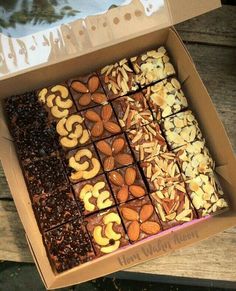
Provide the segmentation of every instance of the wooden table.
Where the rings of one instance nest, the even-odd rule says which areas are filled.
[[[234,149],[236,151],[236,48],[236,6],[224,6],[223,8],[202,16],[196,18],[176,26],[176,27],[186,44],[205,84],[208,89],[225,127]],[[236,287],[236,257],[235,253],[236,245],[236,228],[232,228],[221,233],[213,237],[188,248],[176,251],[169,255],[136,266],[117,274],[120,277],[131,277],[143,279],[146,277],[153,279],[160,278],[158,279],[168,278],[169,282],[173,282],[173,278],[181,278],[185,281],[190,278],[201,279],[208,279],[199,282],[204,282],[209,285],[214,281],[215,285],[231,285]],[[24,235],[24,231],[20,222],[5,179],[2,169],[0,170],[0,260],[5,260],[21,262],[32,262],[32,257],[29,251]],[[142,276],[138,276],[141,272]]]

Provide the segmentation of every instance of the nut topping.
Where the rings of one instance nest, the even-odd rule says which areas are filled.
[[[119,209],[125,225],[130,240],[134,242],[141,239],[151,235],[157,234],[161,229],[160,223],[149,198],[147,196],[142,198],[130,201],[128,203],[121,205]]]
[[[161,47],[157,50],[153,50],[146,53],[138,57],[130,59],[133,65],[134,70],[137,75],[135,77],[135,81],[142,86],[142,87],[163,79],[167,77],[175,74],[175,70],[172,64],[169,62],[169,58],[164,47]]]
[[[81,109],[91,107],[97,104],[103,104],[107,103],[107,98],[103,91],[98,77],[94,74],[91,75],[77,78],[70,81],[68,81],[72,84],[70,85],[74,99],[80,110]]]
[[[99,174],[100,170],[101,172],[101,167],[100,163],[96,157],[94,157],[94,155],[91,149],[85,148],[83,148],[73,152],[69,159],[69,167],[75,170],[71,173],[70,178],[71,181],[74,182],[82,180],[87,180],[92,178]]]
[[[178,183],[171,186],[155,192],[151,194],[151,198],[158,214],[162,222],[163,228],[165,229],[193,220],[196,216],[195,212],[192,205],[189,200],[185,187],[184,183]]]
[[[101,157],[105,171],[110,171],[114,169],[115,168],[131,164],[133,163],[133,158],[130,152],[126,141],[124,136],[120,135],[122,136],[117,136],[111,139],[102,140],[97,142],[96,145],[97,148]]]
[[[84,129],[83,121],[84,119],[79,115],[74,114],[70,116],[66,118],[66,117],[62,118],[57,124],[56,129],[57,133],[61,136],[60,141],[61,145],[66,148],[73,148],[79,145],[81,145],[86,144],[89,140],[89,135],[87,129]]]
[[[120,203],[125,202],[135,197],[136,198],[143,197],[146,193],[146,189],[142,180],[140,176],[137,168],[133,167],[128,167],[128,168],[110,172],[108,176],[116,199],[117,199],[119,204]],[[122,173],[123,175],[120,174]]]
[[[121,129],[117,123],[114,115],[113,112],[111,105],[108,104],[101,107],[97,107],[94,109],[87,110],[84,115],[85,117],[85,122],[87,126],[87,127],[91,129],[91,134],[95,139],[101,137],[105,134],[107,137],[108,133],[113,135],[119,133],[120,133]]]
[[[189,195],[193,204],[197,211],[200,217],[215,213],[227,208],[228,206],[226,201],[224,198],[224,194],[219,184],[216,180],[215,176],[212,174],[206,175],[200,174],[200,175],[186,182],[186,188]]]
[[[141,127],[137,130],[135,129],[131,130],[128,134],[128,136],[132,150],[135,155],[137,160],[141,161],[145,159],[149,159],[162,153],[166,151],[167,151],[167,145],[164,138],[161,133],[159,125],[153,122],[148,125]]]
[[[56,85],[49,89],[45,88],[41,89],[38,93],[38,100],[47,106],[50,110],[51,116],[57,119],[60,119],[69,115],[69,113],[72,113],[74,106],[68,91],[67,87],[62,85]]]
[[[112,99],[119,96],[123,96],[127,94],[129,92],[131,92],[138,89],[138,86],[135,84],[134,79],[134,74],[128,63],[128,62],[125,58],[118,63],[116,63],[112,65],[108,65],[103,68],[99,73],[99,75],[102,81],[105,90],[110,99]]]

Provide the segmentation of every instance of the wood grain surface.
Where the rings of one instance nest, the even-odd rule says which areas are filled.
[[[234,151],[236,151],[236,68],[236,7],[230,6],[224,6],[223,8],[180,24],[176,28],[185,42],[204,82],[210,94],[231,141]],[[236,228],[233,228],[211,238],[187,248],[176,251],[171,254],[136,266],[125,271],[129,272],[155,274],[215,280],[222,280],[236,282],[236,258],[235,254],[236,238]],[[32,262],[32,258],[25,239],[24,232],[9,191],[3,170],[0,165],[0,260],[9,260],[21,262]]]

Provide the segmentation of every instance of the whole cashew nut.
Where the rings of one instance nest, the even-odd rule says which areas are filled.
[[[61,138],[60,142],[62,145],[63,146],[67,148],[72,148],[76,146],[77,144],[77,140],[76,138],[70,139],[66,137],[62,137],[64,138]]]
[[[68,131],[66,130],[64,124],[65,126],[66,120],[66,118],[63,118],[57,123],[56,128],[57,133],[61,136],[66,136],[68,135]]]
[[[120,245],[120,241],[116,240],[114,244],[109,246],[105,246],[101,248],[101,252],[106,253],[110,253],[118,249]]]
[[[89,134],[87,130],[85,129],[84,129],[81,137],[79,141],[80,141],[81,145],[82,144],[86,143],[89,139]]]
[[[92,152],[88,149],[84,149],[77,151],[77,153],[75,155],[75,160],[79,162],[81,158],[85,156],[89,159],[93,158],[92,157]]]
[[[54,106],[53,101],[55,99],[56,95],[54,94],[52,94],[48,96],[46,102],[47,106],[50,108]]]
[[[87,211],[93,211],[95,209],[95,205],[91,203],[90,203],[89,199],[92,197],[92,193],[91,192],[87,192],[84,197],[83,199],[84,203],[84,206]]]
[[[81,189],[80,193],[80,197],[79,195],[80,199],[84,200],[83,199],[84,197],[87,192],[93,192],[93,188],[94,188],[91,184],[87,184]]]
[[[67,98],[69,94],[69,92],[67,88],[65,86],[61,85],[57,85],[51,88],[51,92],[55,93],[55,92],[59,91],[62,98]]]
[[[52,115],[58,118],[62,118],[68,116],[69,112],[69,110],[67,109],[61,110],[60,111],[58,106],[53,106],[51,109],[51,111]]]
[[[94,239],[98,245],[99,244],[101,246],[105,246],[109,244],[109,239],[105,237],[102,236],[102,227],[100,226],[96,226],[93,231],[93,235]]]
[[[76,160],[74,156],[72,156],[71,158],[70,156],[69,162],[69,166],[75,170],[78,171],[82,171],[86,170],[89,166],[89,162],[87,161],[86,161],[81,164],[78,162]]]
[[[98,192],[105,187],[105,182],[99,182],[95,184],[93,188],[93,196],[96,198],[98,198],[100,193]]]
[[[69,132],[72,131],[72,128],[75,123],[79,123],[80,124],[82,123],[84,119],[79,115],[72,115],[69,117],[68,118],[66,122],[66,128]]]
[[[110,213],[105,216],[104,215],[103,221],[105,225],[106,223],[106,225],[111,222],[114,222],[118,224],[121,224],[121,220],[118,214],[113,212]]]
[[[38,97],[39,101],[40,101],[45,104],[46,102],[46,95],[48,91],[46,88],[44,88],[38,93]]]
[[[103,209],[107,207],[109,207],[113,204],[112,203],[111,199],[109,199],[110,195],[110,192],[108,191],[104,191],[102,192],[101,192],[97,199],[97,206],[99,209]]]
[[[57,96],[55,100],[56,105],[60,108],[64,108],[62,109],[66,108],[64,109],[71,108],[73,105],[73,103],[71,99],[67,99],[66,101],[62,101],[60,96]]]
[[[96,158],[92,158],[91,163],[92,161],[93,168],[89,171],[84,171],[83,174],[83,178],[87,180],[88,179],[90,179],[94,177],[99,173],[100,169],[100,163]]]
[[[112,223],[108,223],[105,228],[105,234],[107,238],[115,240],[119,240],[121,238],[121,234],[120,233],[116,233],[113,229],[113,223],[111,222]]]

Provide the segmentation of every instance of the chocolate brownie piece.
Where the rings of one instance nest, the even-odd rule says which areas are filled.
[[[55,268],[57,272],[62,272],[66,270],[70,269],[78,265],[86,262],[92,260],[95,256],[90,240],[90,239],[85,227],[80,219],[78,219],[63,225],[45,233],[44,238],[45,244],[52,264]]]
[[[66,188],[68,189],[55,191],[53,194],[49,193],[44,193],[40,195],[34,195],[33,200],[32,198],[33,204],[33,208],[35,212],[39,225],[42,231],[46,231],[54,227],[58,226],[71,220],[79,215],[78,207],[72,192],[70,188]]]
[[[89,233],[92,238],[92,242],[97,256],[99,257],[105,254],[108,254],[113,252],[124,246],[128,245],[129,243],[124,230],[119,213],[115,207],[114,207],[106,211],[97,213],[86,218],[87,228]]]
[[[42,128],[46,125],[47,121],[47,113],[43,107],[38,101],[36,97],[35,92],[31,91],[33,92],[28,92],[21,95],[14,96],[10,97],[5,100],[5,110],[10,124],[12,136],[15,137],[15,135],[19,130],[23,130],[26,128],[42,127]]]
[[[29,191],[32,196],[39,194],[48,193],[54,192],[56,190],[66,188],[68,187],[68,182],[62,162],[58,157],[48,157],[50,158],[38,160],[34,162],[27,164],[23,167],[27,185]]]
[[[60,148],[58,140],[58,136],[55,129],[55,125],[51,123],[51,125],[44,128],[38,127],[28,128],[23,131],[19,131],[15,136],[15,141],[17,148],[18,153],[22,161],[29,162],[36,158],[42,158],[57,154],[57,152]]]

